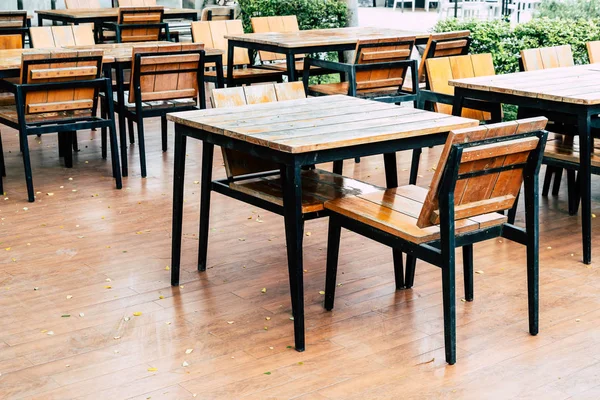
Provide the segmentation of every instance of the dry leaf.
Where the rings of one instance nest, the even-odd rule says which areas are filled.
[[[272,350],[275,348],[271,346],[270,345],[269,349]]]
[[[120,336],[114,336],[113,340],[114,338],[114,340],[118,340],[122,337]]]
[[[311,236],[312,234],[310,231],[308,233],[307,231],[305,235],[307,236]]]
[[[182,364],[182,367],[188,367],[189,365],[190,364],[186,361],[185,360]]]
[[[141,316],[142,314],[142,312],[136,311],[138,312],[133,312],[133,316]]]
[[[110,278],[106,278],[105,281],[107,282],[111,282],[111,279]]]
[[[319,291],[320,296],[321,295],[324,295],[325,293],[325,291]]]
[[[270,319],[271,321],[271,317],[267,317],[269,316],[265,317],[265,320],[269,321]]]
[[[150,372],[156,372],[159,370],[156,368],[148,368],[147,371]]]
[[[47,335],[54,335],[54,332],[53,331],[49,331],[48,330]]]
[[[268,328],[267,326],[264,326],[264,329],[265,331],[269,329]]]
[[[192,353],[194,349],[190,348],[191,349],[186,349],[185,354],[190,354]]]
[[[130,319],[130,317],[126,316],[123,318],[125,322],[129,321]]]
[[[266,293],[267,291],[267,289],[266,288],[262,288],[261,291],[261,293]]]
[[[233,325],[234,321],[227,321],[227,323],[231,325],[232,323]]]
[[[71,295],[68,295],[67,294],[66,299],[70,299],[74,296]]]
[[[484,271],[480,270],[474,272],[477,274],[484,274]]]
[[[104,286],[105,289],[112,289],[112,286],[108,285]]]
[[[169,271],[170,270],[170,266],[167,265],[165,268],[165,270]]]
[[[84,317],[85,314],[82,312],[80,313],[79,314],[80,317]]]
[[[37,291],[39,290],[39,287],[33,287],[35,288],[32,290]]]

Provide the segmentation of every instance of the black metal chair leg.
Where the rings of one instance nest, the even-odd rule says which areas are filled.
[[[129,138],[130,144],[134,144],[135,143],[134,126],[133,122],[134,122],[131,118],[127,118],[127,123],[129,135]],[[139,129],[139,123],[138,125],[138,131]]]
[[[542,192],[542,196],[547,196],[549,192],[553,174],[556,168],[552,166],[548,166],[547,165],[544,179]]]
[[[465,300],[471,302],[474,298],[474,285],[473,278],[474,274],[473,257],[473,245],[469,244],[462,247],[463,257],[463,270],[464,278]]]
[[[66,168],[72,168],[73,166],[73,157],[72,144],[74,132],[64,132],[63,141],[63,148],[65,164]]]
[[[525,209],[526,231],[527,269],[528,304],[529,316],[529,330],[531,335],[537,335],[539,330],[539,213],[538,178],[536,174],[532,176],[526,177],[525,186]]]
[[[508,214],[507,219],[508,223],[513,224],[515,223],[516,215],[518,207],[519,200],[520,194],[520,190],[517,194],[515,201],[511,209],[508,210]]]
[[[65,136],[64,132],[61,132],[57,134],[58,138],[58,153],[59,157],[64,157],[65,155]]]
[[[167,126],[168,128],[166,115],[162,115],[161,118],[161,129],[162,147],[162,151],[165,152],[167,151]]]
[[[396,286],[396,290],[400,290],[405,288],[404,277],[404,270],[403,265],[402,252],[398,249],[392,249],[394,268],[395,282]]]
[[[0,132],[0,176],[2,177],[6,177],[6,170],[5,161],[3,153],[2,138]],[[3,192],[0,187],[0,194],[4,193]],[[1,186],[1,181],[0,184]]]
[[[339,174],[341,175],[343,171],[343,160],[337,160],[333,162],[333,173]]]
[[[557,197],[560,189],[560,187],[562,177],[563,169],[564,168],[556,167],[554,173],[554,179],[552,191],[552,195]]]
[[[141,178],[145,178],[147,174],[146,166],[145,147],[144,131],[143,120],[143,116],[139,112],[137,115],[137,122],[138,138],[141,173]]]
[[[576,174],[576,171],[572,169],[567,169],[567,180],[568,202],[568,209],[569,215],[575,215],[577,214],[579,198],[578,198]]]
[[[327,254],[326,280],[325,289],[325,295],[324,306],[326,310],[331,311],[334,306],[334,302],[336,285],[336,281],[338,262],[341,231],[341,226],[335,217],[331,216],[329,220]]]
[[[200,207],[199,239],[198,262],[198,271],[205,271],[207,266],[207,258],[210,212],[211,187],[212,173],[212,169],[214,154],[214,145],[203,141],[202,148],[202,159],[201,182]],[[181,169],[183,175],[185,161],[181,161]],[[182,139],[183,150],[185,150],[185,139]],[[184,160],[186,155],[182,152],[181,156]]]
[[[77,132],[73,132],[71,136],[72,148],[73,151],[75,152],[79,152],[78,140],[77,136]]]
[[[360,157],[356,157],[355,159],[355,163],[360,163],[361,160]]]
[[[105,127],[101,128],[101,153],[102,159],[106,159],[107,157],[107,129],[108,128]],[[105,119],[107,118],[106,103],[104,103],[108,100],[105,97],[100,103],[100,108],[101,118]]]
[[[32,172],[30,158],[28,143],[27,138],[23,133],[19,134],[25,137],[20,141],[23,148],[23,159],[25,174],[26,183],[28,195],[28,202],[34,202],[35,200],[34,190],[32,176]]]
[[[405,288],[408,288],[407,289],[412,287],[414,283],[416,264],[416,258],[412,255],[407,254],[406,259],[406,267]]]
[[[420,148],[418,149],[414,149],[412,153],[411,169],[410,171],[409,184],[414,185],[416,184],[418,176],[418,172],[420,160],[421,152],[422,154],[422,149]]]

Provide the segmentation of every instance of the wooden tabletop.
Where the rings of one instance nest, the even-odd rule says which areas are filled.
[[[107,44],[100,44],[92,46],[70,46],[64,48],[73,49],[104,49],[104,54],[103,63],[123,62],[127,62],[131,60],[132,56],[132,48],[136,46],[143,46],[160,44],[165,45],[169,42],[160,42],[129,43]],[[12,49],[10,50],[0,50],[0,71],[20,70],[21,66],[22,53],[33,53],[43,51],[45,52],[49,49]],[[216,49],[205,49],[205,55],[215,55],[222,54],[223,51]]]
[[[501,75],[451,80],[449,84],[456,87],[516,95],[524,97],[536,98],[567,103],[590,105],[600,105],[600,65],[591,64],[577,66],[516,73]]]
[[[299,153],[371,143],[446,132],[455,129],[477,126],[479,121],[405,107],[346,96],[337,95],[226,108],[182,112],[169,114],[168,119],[180,124],[237,139],[289,153]]]
[[[391,29],[367,27],[351,27],[349,28],[339,28],[327,29],[305,30],[293,32],[285,32],[253,33],[237,35],[225,35],[225,39],[230,39],[252,43],[279,46],[285,48],[291,48],[309,46],[319,46],[334,45],[355,44],[358,40],[394,38],[410,36],[414,36],[418,39],[427,39],[430,35],[429,33]]]
[[[99,9],[70,9],[48,10],[36,10],[35,12],[44,16],[45,17],[49,17],[56,16],[77,19],[102,18],[118,18],[118,8],[101,8]],[[179,15],[184,14],[198,14],[198,10],[191,9],[187,9],[165,8],[164,11],[165,18],[167,18],[171,15],[175,14]]]

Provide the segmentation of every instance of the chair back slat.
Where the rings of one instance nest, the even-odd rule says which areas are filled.
[[[569,45],[558,46],[521,50],[521,56],[522,66],[525,71],[529,71],[572,66],[574,65],[574,60],[570,44]]]
[[[419,82],[426,82],[426,70],[425,68],[426,60],[440,57],[444,57],[458,55],[467,55],[469,50],[471,40],[470,35],[470,31],[466,30],[462,31],[458,31],[439,33],[435,33],[431,35],[427,43],[419,68]]]
[[[93,45],[95,44],[93,29],[93,24],[82,24],[80,25],[65,25],[34,27],[30,28],[30,32],[31,44],[33,48],[52,48],[72,46]]]
[[[211,102],[214,108],[219,108],[234,107],[243,105],[267,103],[277,101],[284,101],[298,99],[306,97],[302,82],[293,82],[291,83],[269,84],[248,86],[219,89],[214,89],[211,94]],[[277,170],[281,167],[278,164],[237,151],[225,148],[222,148],[223,157],[227,176],[230,180],[237,176]]]
[[[491,54],[478,54],[476,55],[469,55],[435,58],[426,60],[427,78],[427,87],[434,92],[452,95],[454,94],[454,88],[448,84],[448,80],[475,77],[495,75],[493,60]],[[489,120],[491,117],[490,113],[472,109],[465,108],[461,111],[463,117],[475,119],[482,121]],[[434,111],[448,114],[452,114],[452,105],[440,103],[434,103]]]
[[[27,28],[27,11],[0,11],[0,33],[2,29],[15,28]]]
[[[356,50],[356,64],[375,64],[406,60],[410,59],[415,40],[415,37],[405,37],[403,38],[398,38],[374,40],[358,40]],[[385,68],[378,68],[370,70],[356,71],[356,87],[358,91],[368,89],[381,89],[385,88],[398,89],[402,86],[407,70],[407,66],[396,66]]]
[[[24,37],[27,32],[27,11],[0,11],[0,49],[19,49],[24,47]]]
[[[118,22],[121,26],[121,32],[120,39],[122,43],[133,42],[156,41],[160,40],[160,35],[161,29],[157,27],[149,27],[149,28],[137,26],[129,28],[125,25],[132,24],[138,25],[149,24],[157,24],[163,22],[164,10],[164,6],[142,6],[138,7],[119,7],[119,13]]]
[[[97,9],[101,8],[101,5],[99,0],[64,0],[66,9]]]
[[[136,99],[135,87],[137,78],[139,78],[141,98],[141,102],[182,99],[193,99],[197,101],[198,91],[198,73],[200,66],[201,51],[204,45],[192,43],[174,43],[146,46],[137,46],[132,49],[132,74],[129,95],[129,102],[134,103]],[[137,55],[140,55],[139,66],[136,66]]]
[[[19,49],[23,48],[23,44],[22,35],[18,34],[8,34],[6,35],[0,34],[0,50]]]
[[[454,188],[455,220],[474,217],[492,212],[501,211],[512,208],[519,192],[523,179],[523,171],[532,151],[541,151],[538,136],[524,134],[537,132],[545,128],[548,119],[541,117],[527,119],[458,130],[450,132],[432,180],[431,186],[416,224],[421,228],[440,224],[439,197],[443,175],[448,165],[450,153],[455,145],[463,145],[462,155],[458,161],[458,173]],[[494,138],[506,138],[495,142]]]
[[[600,63],[600,41],[591,41],[586,43],[586,45],[589,61],[592,64],[596,63]]]
[[[65,83],[58,88],[46,88],[28,92],[25,98],[25,115],[53,112],[73,111],[86,111],[91,113],[97,103],[98,87],[69,87],[69,82],[95,79],[100,78],[103,50],[60,50],[43,52],[27,53],[23,54],[20,82],[24,84]]]
[[[257,17],[251,18],[251,24],[254,33],[281,32],[295,32],[299,31],[299,27],[296,15],[288,15],[286,16],[279,16]],[[270,52],[260,50],[259,55],[261,61],[278,61],[285,60],[285,55],[283,54]],[[296,56],[300,58],[305,55],[300,54]]]
[[[118,3],[119,7],[143,7],[156,6],[157,4],[156,0],[119,0]]]
[[[194,43],[204,43],[206,48],[218,49],[224,51],[223,58],[223,65],[227,65],[228,47],[227,39],[223,36],[238,34],[243,34],[243,26],[241,20],[219,20],[217,21],[198,21],[192,22],[192,38]],[[234,66],[247,65],[251,63],[246,49],[236,47],[234,50]]]
[[[226,6],[214,6],[208,7],[203,8],[201,16],[201,21],[212,21],[227,20],[231,20],[235,19],[235,11],[234,7]]]

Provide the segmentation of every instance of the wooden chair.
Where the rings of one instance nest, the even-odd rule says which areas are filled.
[[[310,95],[327,95],[342,94],[357,97],[367,98],[378,101],[397,103],[405,101],[412,101],[416,103],[418,92],[418,87],[416,83],[417,61],[410,59],[415,40],[414,36],[390,39],[372,40],[359,40],[356,47],[355,56],[355,62],[351,64],[342,63],[310,58],[306,57],[303,78],[305,88]],[[345,73],[348,78],[348,82],[309,85],[310,69],[311,65],[334,71]],[[408,70],[413,81],[410,91],[403,89]]]
[[[32,48],[55,48],[73,46],[93,46],[95,43],[93,28],[93,24],[82,24],[80,25],[66,25],[48,26],[34,27],[30,28],[31,44]]]
[[[586,45],[589,61],[591,64],[600,63],[600,41],[591,41],[586,43]]]
[[[415,12],[415,0],[394,0],[394,2],[392,8],[395,9],[399,3],[402,13],[404,10],[404,3],[412,3],[412,12]]]
[[[212,190],[283,216],[283,197],[279,164],[241,152],[228,149],[222,149],[227,178],[213,181]],[[327,216],[324,205],[327,200],[377,191],[378,187],[320,169],[302,170],[302,212],[305,220]],[[237,120],[240,116],[234,112],[226,112],[231,108],[251,104],[257,105],[277,101],[292,101],[301,102],[306,97],[302,82],[292,82],[214,89],[211,93],[211,103],[223,113],[217,116],[224,120]],[[208,213],[201,213],[200,227],[208,225]],[[178,271],[172,269],[171,276],[174,281],[179,281]],[[271,116],[265,112],[265,117]]]
[[[24,47],[28,33],[28,28],[27,11],[0,11],[0,50],[5,49],[18,49]]]
[[[251,67],[251,63],[247,50],[240,48],[235,48],[234,53],[234,67],[233,71],[229,71],[225,68],[216,68],[205,72],[205,80],[216,84],[222,86],[223,79],[228,79],[228,74],[232,73],[235,86],[246,84],[277,81],[281,83],[283,72]],[[227,65],[228,59],[228,47],[227,40],[224,36],[230,34],[243,34],[243,28],[241,20],[224,20],[220,21],[197,21],[192,23],[192,37],[194,43],[203,43],[206,48],[219,49],[224,51],[223,58],[223,65]]]
[[[539,229],[538,174],[547,133],[544,129],[547,120],[541,117],[505,123],[489,125],[450,132],[429,190],[411,185],[327,201],[324,207],[330,211],[325,300],[325,309],[333,309],[341,229],[343,227],[441,268],[442,279],[445,351],[447,363],[454,364],[456,360],[455,274],[455,247],[463,247],[465,294],[466,301],[473,301],[473,243],[501,236],[527,246],[527,278],[529,309],[529,330],[532,335],[538,334],[538,273]],[[500,212],[512,208],[524,180],[525,184],[526,230],[509,224]],[[407,267],[405,287],[410,288],[414,280],[414,268]]]
[[[448,84],[448,80],[474,77],[496,75],[491,54],[478,54],[476,55],[468,55],[432,58],[426,59],[426,74],[427,79],[425,88],[419,91],[419,108],[425,109],[451,115],[454,96],[454,88]],[[462,116],[487,122],[493,121],[498,123],[502,118],[502,106],[498,104],[466,100],[471,108],[463,108]],[[414,149],[413,154],[409,183],[416,184],[418,173],[419,161],[422,149]]]
[[[0,107],[0,122],[19,131],[20,144],[22,149],[29,202],[35,201],[28,143],[28,136],[57,132],[59,136],[59,146],[65,158],[65,166],[72,167],[72,153],[70,147],[73,133],[80,129],[108,128],[110,132],[111,154],[113,175],[118,189],[122,187],[113,110],[112,104],[109,105],[106,118],[96,117],[99,90],[112,95],[110,79],[101,78],[103,51],[99,50],[76,51],[63,49],[23,54],[22,61],[20,82],[16,84],[4,81],[0,83],[2,89],[10,91],[15,94],[16,105]]]
[[[295,32],[299,31],[299,27],[296,15],[289,15],[285,16],[251,17],[251,24],[254,33],[285,32]],[[284,54],[270,52],[261,50],[258,53],[261,65],[266,68],[287,73],[287,67],[286,58]],[[304,62],[304,54],[296,55],[295,69],[300,76],[302,75],[305,67]],[[311,69],[311,75],[320,75],[332,73],[331,71],[312,66]]]
[[[202,10],[201,17],[201,21],[207,21],[230,20],[235,20],[235,8],[227,6],[213,6],[211,7],[206,7]]]
[[[574,61],[572,51],[570,45],[557,46],[522,50],[520,56],[520,69],[523,71],[531,71],[545,69],[574,66]],[[552,194],[556,196],[559,192],[563,169],[556,166],[561,162],[551,162],[552,153],[549,151],[545,153],[544,162],[547,166],[542,191],[542,196],[547,196],[549,192],[553,180]],[[551,132],[572,136],[577,132],[576,127],[576,121],[569,115],[557,113],[552,113],[552,115],[544,115],[549,119],[548,128]],[[519,107],[518,117],[527,117],[540,114],[540,110]],[[575,177],[576,169],[571,168],[567,168],[568,182],[575,182]],[[573,216],[576,212],[576,208],[572,208],[577,204],[574,198],[569,198],[569,213]],[[561,147],[563,147],[568,143],[574,141],[560,137],[556,137]],[[572,187],[567,191],[570,193],[575,193],[576,189]],[[550,145],[549,149],[552,150],[554,147]]]
[[[99,0],[64,0],[66,10],[67,9],[99,9],[101,8],[101,4]]]
[[[164,6],[145,6],[143,7],[120,7],[118,19],[117,23],[106,23],[102,26],[106,29],[114,31],[117,43],[143,42],[158,41],[163,37],[170,41],[169,25],[163,21],[164,11]]]
[[[144,129],[144,118],[161,116],[162,151],[167,151],[167,126],[166,113],[204,108],[203,73],[202,67],[204,54],[203,46],[199,44],[185,43],[173,43],[161,45],[136,46],[132,50],[132,63],[130,85],[129,91],[125,93],[125,117],[130,121],[134,121],[137,125],[141,170],[141,176],[146,178],[146,167]],[[118,101],[115,95],[114,102]]]

